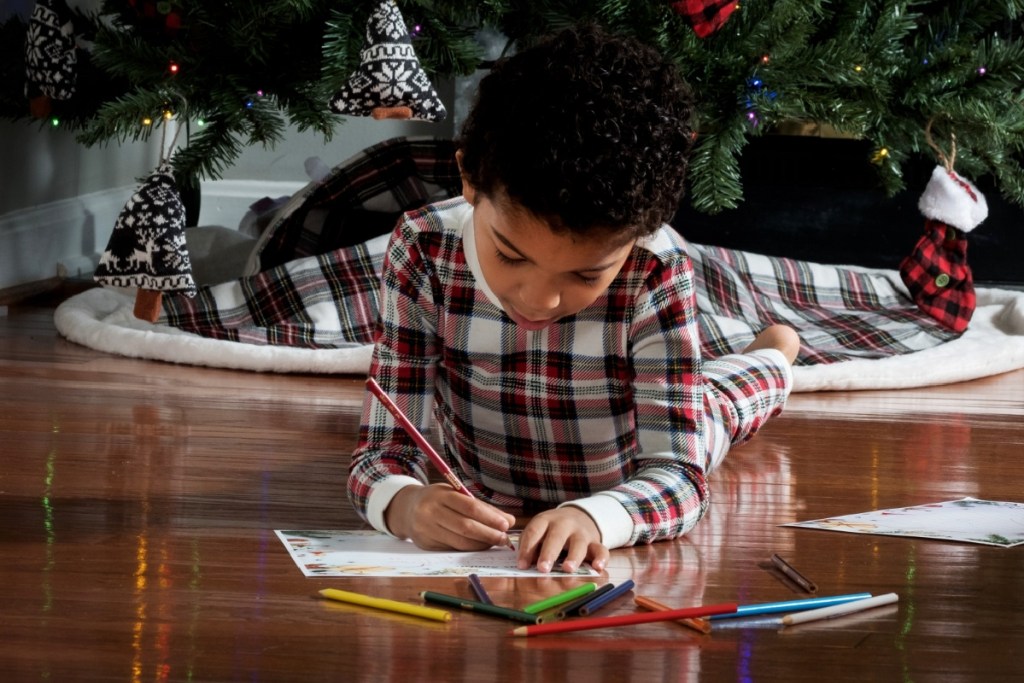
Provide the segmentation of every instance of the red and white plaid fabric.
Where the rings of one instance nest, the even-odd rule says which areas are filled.
[[[967,241],[965,233],[941,222],[928,220],[925,227],[925,233],[916,244],[912,253],[901,261],[899,269],[902,279],[919,308],[951,331],[961,333],[967,329],[976,307],[976,297],[974,289],[972,272],[967,262]]]
[[[361,243],[376,235],[389,234],[402,213],[457,194],[461,191],[461,179],[455,159],[455,146],[452,140],[427,137],[396,137],[371,146],[333,168],[324,179],[312,182],[295,194],[287,204],[279,210],[256,246],[261,272],[301,257],[321,255],[336,249]]]
[[[690,23],[695,33],[701,38],[705,38],[719,29],[738,6],[737,0],[679,0],[672,3],[673,8]]]

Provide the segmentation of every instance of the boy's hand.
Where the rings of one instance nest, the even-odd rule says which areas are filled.
[[[410,539],[419,547],[426,550],[448,550],[469,551],[486,549],[496,545],[508,545],[507,531],[515,521],[514,517],[486,503],[454,490],[450,485],[440,483],[427,486],[407,486],[395,494],[385,512],[385,522],[392,533],[399,538]]]
[[[526,569],[535,564],[538,570],[545,573],[551,571],[563,549],[567,553],[561,564],[562,572],[574,573],[583,562],[588,561],[595,570],[602,572],[611,553],[601,542],[600,531],[587,513],[577,507],[565,506],[538,514],[526,526],[520,538],[518,568]]]

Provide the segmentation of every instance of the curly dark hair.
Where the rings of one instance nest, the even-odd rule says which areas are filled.
[[[570,28],[497,63],[482,80],[474,104],[462,128],[458,144],[463,153],[462,170],[476,190],[493,199],[502,192],[535,215],[549,221],[554,229],[581,234],[596,231],[615,231],[627,240],[654,232],[677,211],[684,189],[685,172],[694,135],[693,101],[690,89],[675,67],[654,50],[634,40],[615,36],[595,25]]]

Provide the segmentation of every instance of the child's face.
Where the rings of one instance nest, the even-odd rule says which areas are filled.
[[[529,330],[539,330],[566,316],[572,315],[591,305],[611,284],[631,252],[633,241],[624,244],[605,238],[579,238],[565,232],[555,233],[546,221],[513,204],[506,198],[494,200],[470,189],[463,194],[474,206],[474,228],[479,262],[486,281],[509,317],[519,325]]]

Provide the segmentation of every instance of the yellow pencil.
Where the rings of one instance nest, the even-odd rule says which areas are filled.
[[[339,601],[433,620],[446,622],[451,620],[451,613],[443,610],[381,598],[377,598],[347,591],[337,589],[327,588],[319,591],[320,595],[326,598]]]

